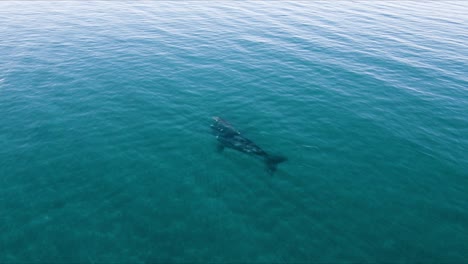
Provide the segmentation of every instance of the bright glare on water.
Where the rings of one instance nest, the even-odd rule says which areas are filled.
[[[467,263],[468,257],[468,3],[464,1],[82,1],[0,1],[0,263],[143,263],[220,263],[350,263]],[[210,132],[211,116],[221,116],[268,153],[288,157],[271,176],[262,161],[228,148],[218,154],[216,139]]]

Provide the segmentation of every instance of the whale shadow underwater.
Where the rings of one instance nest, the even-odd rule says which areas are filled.
[[[214,122],[211,126],[212,132],[215,136],[218,142],[217,148],[218,152],[222,152],[226,148],[230,148],[262,159],[265,163],[267,170],[272,175],[277,169],[278,164],[287,160],[287,158],[282,156],[269,154],[253,142],[244,136],[230,124],[226,121],[218,117],[213,117]]]

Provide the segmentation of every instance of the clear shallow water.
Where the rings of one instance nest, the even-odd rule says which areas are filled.
[[[466,262],[468,258],[468,76],[468,5],[463,1],[423,2],[315,2],[311,1],[273,2],[252,1],[246,2],[151,2],[1,1],[0,12],[0,262],[390,262]],[[215,140],[209,132],[210,116],[219,114],[268,151],[289,157],[274,176],[268,175],[260,161],[236,152],[215,153]]]

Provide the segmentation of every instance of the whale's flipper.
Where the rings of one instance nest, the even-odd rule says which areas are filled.
[[[287,160],[287,158],[282,156],[268,155],[265,158],[265,162],[269,173],[272,174],[277,170],[277,166],[278,164]]]
[[[224,148],[224,146],[220,143],[218,143],[217,146],[217,152],[219,153],[223,152]]]

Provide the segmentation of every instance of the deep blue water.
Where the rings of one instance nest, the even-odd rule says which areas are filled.
[[[0,263],[36,262],[125,263],[151,262],[286,263],[310,262],[468,263],[468,3],[463,1],[164,1],[0,1]],[[235,151],[216,152],[216,140],[210,133],[211,116],[221,116],[267,151],[289,157],[274,175],[269,175],[261,161]]]

